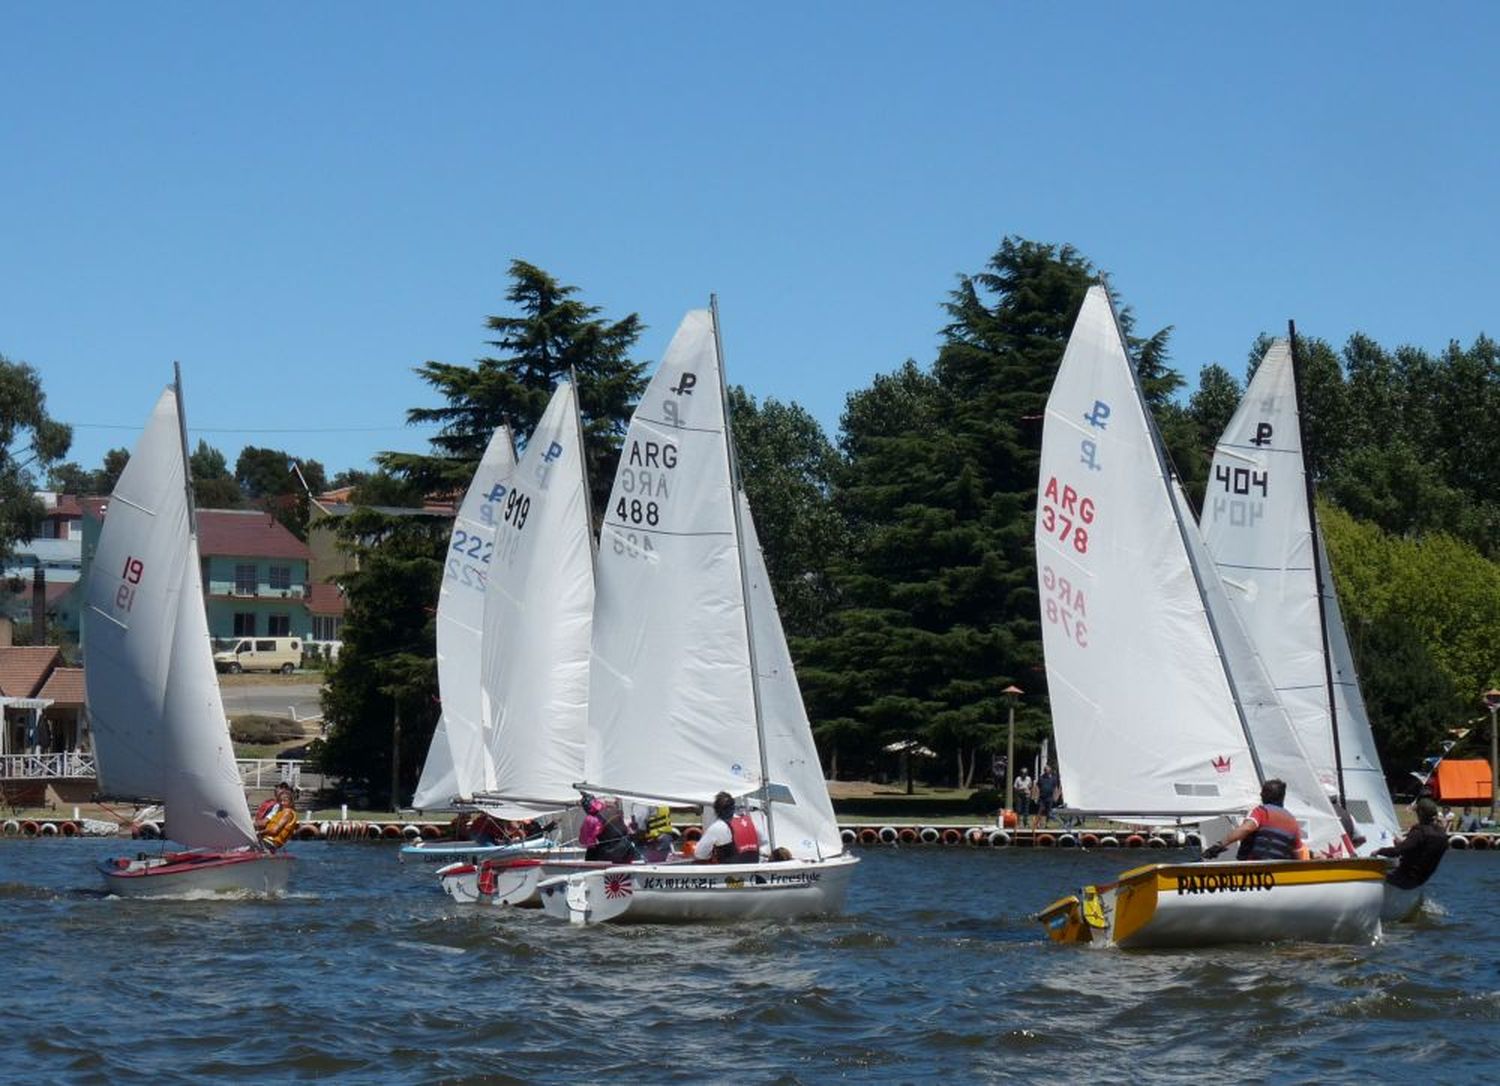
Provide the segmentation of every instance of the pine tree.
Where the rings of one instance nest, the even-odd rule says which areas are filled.
[[[432,441],[434,455],[384,453],[376,458],[380,465],[426,492],[463,492],[495,427],[508,422],[522,445],[541,417],[557,383],[576,373],[590,479],[596,511],[607,501],[618,453],[632,408],[645,386],[644,365],[628,358],[644,327],[635,313],[613,323],[599,319],[600,309],[576,299],[577,287],[563,285],[542,269],[517,259],[510,266],[511,285],[505,298],[519,311],[519,316],[489,316],[485,325],[498,336],[486,344],[501,354],[478,359],[472,367],[429,361],[415,371],[447,401],[445,406],[409,409],[408,423],[438,423],[441,427]]]

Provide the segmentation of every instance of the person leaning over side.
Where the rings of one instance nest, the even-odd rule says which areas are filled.
[[[706,827],[694,847],[694,861],[700,863],[755,863],[759,861],[760,836],[752,818],[746,812],[737,812],[735,801],[729,793],[720,791],[714,798],[713,805],[716,820]]]
[[[256,813],[254,827],[263,846],[274,851],[284,846],[291,837],[297,825],[293,791],[290,783],[283,781],[277,785],[273,799],[261,805]]]
[[[1286,783],[1273,777],[1262,784],[1261,793],[1262,803],[1249,812],[1245,820],[1219,843],[1205,848],[1202,855],[1205,860],[1211,860],[1222,854],[1230,844],[1238,842],[1237,860],[1268,860],[1307,859],[1307,852],[1298,822],[1284,807]]]
[[[1387,882],[1400,889],[1412,889],[1423,885],[1436,870],[1448,847],[1448,833],[1438,824],[1439,810],[1433,799],[1423,797],[1414,805],[1419,822],[1392,845],[1377,849],[1373,855],[1397,858],[1398,864],[1386,877]]]

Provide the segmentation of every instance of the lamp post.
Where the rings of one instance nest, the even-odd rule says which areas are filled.
[[[1008,729],[1005,792],[1005,810],[1014,811],[1014,762],[1015,716],[1016,705],[1023,692],[1020,688],[1012,684],[1006,687],[1002,692],[1008,700]]]
[[[1490,762],[1492,785],[1490,820],[1492,824],[1496,822],[1497,810],[1500,806],[1500,780],[1497,780],[1497,770],[1500,770],[1500,739],[1497,739],[1497,712],[1500,712],[1500,689],[1491,688],[1482,695],[1483,701],[1489,712],[1491,724]]]

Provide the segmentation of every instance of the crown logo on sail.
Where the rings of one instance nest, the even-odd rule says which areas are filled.
[[[1231,768],[1231,759],[1227,756],[1220,756],[1212,759],[1211,763],[1216,772],[1222,774],[1228,773]]]

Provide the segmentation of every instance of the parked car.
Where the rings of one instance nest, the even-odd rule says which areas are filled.
[[[289,674],[302,665],[302,639],[293,637],[277,637],[273,638],[240,638],[223,650],[215,652],[213,659],[217,671],[235,674],[245,671],[278,671],[284,674]]]

